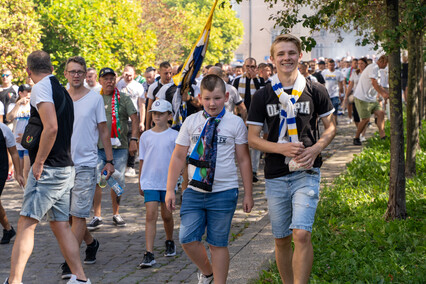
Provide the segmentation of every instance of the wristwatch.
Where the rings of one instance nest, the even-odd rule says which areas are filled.
[[[114,161],[112,160],[106,160],[106,163],[111,163],[109,164],[114,165]]]

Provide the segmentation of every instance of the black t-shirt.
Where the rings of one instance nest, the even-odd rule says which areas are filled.
[[[316,79],[317,77],[318,82],[322,84],[325,84],[325,80],[320,71],[318,72],[316,72],[311,75],[314,76]]]
[[[53,75],[49,77],[52,90],[52,95],[55,107],[57,119],[58,129],[55,142],[44,164],[45,165],[53,167],[63,167],[72,166],[73,162],[71,156],[71,138],[73,129],[74,115],[73,102],[70,96],[66,90]],[[38,150],[38,146],[35,150],[29,150],[29,154],[31,165],[34,163]],[[31,106],[31,116],[39,116],[37,109],[33,106]]]
[[[4,109],[5,115],[3,116],[3,120],[2,122],[6,123],[10,123],[6,120],[6,115],[8,112],[8,108],[11,103],[15,103],[18,97],[18,94],[13,87],[13,86],[8,87],[10,88],[3,89],[0,93],[0,100],[3,104],[4,105]]]
[[[319,117],[325,116],[332,113],[333,107],[327,91],[323,85],[307,81],[305,89],[295,105],[297,112],[296,119],[299,141],[303,143],[305,147],[309,147],[315,144],[318,139],[317,121]],[[267,83],[265,87],[257,91],[253,97],[247,120],[247,124],[262,125],[266,121],[269,131],[267,140],[276,143],[278,140],[278,134],[279,130],[281,105],[277,96],[273,90],[270,83]],[[271,179],[283,176],[290,173],[287,164],[285,164],[285,156],[280,154],[266,153],[265,160],[265,178]],[[314,167],[320,167],[322,163],[320,154],[314,162]],[[292,90],[284,90],[289,94]]]

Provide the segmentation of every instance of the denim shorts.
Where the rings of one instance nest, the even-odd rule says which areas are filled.
[[[272,232],[275,238],[283,238],[292,234],[292,229],[302,229],[311,232],[319,197],[320,177],[320,168],[314,168],[308,171],[297,171],[282,177],[265,180],[265,193],[268,203],[268,207],[272,228]]]
[[[127,163],[127,161],[128,149],[112,149],[113,154],[114,166],[115,171],[113,175],[114,178],[124,190],[125,186],[125,171]],[[106,163],[106,157],[104,149],[98,149],[98,157],[97,168],[96,173],[97,171],[97,183],[99,183],[102,169],[103,169]]]
[[[46,213],[49,221],[69,221],[70,197],[70,191],[74,184],[74,180],[75,172],[74,167],[70,166],[66,167],[52,167],[44,165],[40,180],[35,180],[31,167],[28,177],[27,184],[24,193],[22,208],[20,214],[20,215],[32,218],[40,221]]]
[[[331,100],[332,104],[334,108],[334,113],[332,114],[337,115],[338,115],[338,110],[340,105],[340,101],[339,97],[332,97]]]
[[[207,227],[207,236],[206,241],[211,245],[219,247],[227,247],[232,219],[235,211],[238,199],[238,189],[232,189],[219,192],[209,193],[202,193],[187,187],[183,194],[180,214],[181,220],[179,238],[181,244],[190,243],[196,241],[201,241]]]
[[[166,190],[144,190],[144,203],[150,202],[154,201],[162,203],[165,203]]]
[[[20,159],[23,159],[25,155],[26,156],[29,156],[29,154],[28,150],[18,150],[18,154]]]
[[[70,215],[80,218],[86,218],[90,217],[90,211],[92,207],[93,200],[96,187],[96,167],[75,166],[75,177],[74,186],[71,190]]]

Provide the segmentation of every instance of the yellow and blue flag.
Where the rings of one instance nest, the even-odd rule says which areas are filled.
[[[173,100],[173,109],[175,114],[173,120],[172,128],[179,129],[184,119],[186,118],[187,110],[186,102],[182,102],[182,96],[183,92],[187,92],[195,81],[197,74],[200,69],[206,53],[208,45],[214,11],[218,1],[216,0],[210,12],[207,22],[198,39],[192,48],[190,53],[183,66],[181,71],[173,77],[174,84],[178,87]]]

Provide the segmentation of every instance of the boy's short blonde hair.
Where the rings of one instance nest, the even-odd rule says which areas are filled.
[[[289,34],[284,34],[276,37],[271,46],[270,52],[272,57],[274,56],[275,47],[278,43],[283,42],[291,42],[295,44],[298,50],[299,54],[301,53],[301,40],[297,37],[293,35]]]

